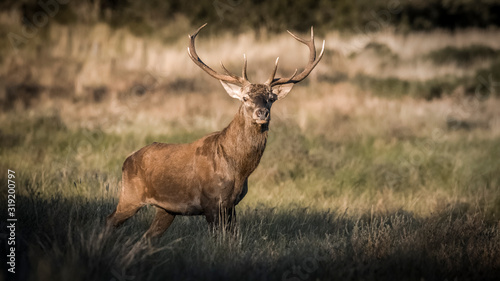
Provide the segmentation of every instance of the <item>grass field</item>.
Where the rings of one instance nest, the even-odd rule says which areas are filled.
[[[121,228],[106,233],[103,220],[116,207],[123,160],[132,152],[152,142],[189,142],[226,126],[238,109],[238,102],[227,96],[221,87],[194,66],[185,53],[185,39],[168,43],[143,40],[121,31],[112,31],[103,26],[80,29],[82,36],[67,35],[78,30],[55,26],[41,38],[40,56],[33,55],[29,46],[3,57],[0,126],[0,182],[8,183],[8,169],[15,171],[16,195],[16,275],[19,280],[389,280],[496,280],[500,275],[500,106],[498,95],[499,46],[493,31],[474,31],[401,35],[385,33],[350,38],[335,33],[327,34],[327,54],[308,81],[296,86],[290,95],[273,106],[268,145],[260,165],[249,179],[249,192],[238,208],[238,227],[236,233],[212,233],[202,217],[177,217],[170,229],[157,241],[140,240],[152,219],[152,208],[144,208]],[[290,73],[306,60],[305,50],[286,34],[273,40],[256,39],[251,33],[232,40],[229,36],[203,38],[200,34],[199,53],[212,66],[222,59],[232,69],[239,69],[241,55],[247,52],[251,81],[263,80],[278,54],[283,62],[280,73]],[[2,191],[0,213],[6,217],[7,192]],[[83,48],[78,46],[107,46],[101,49]],[[10,274],[0,276],[0,280],[10,280]],[[461,43],[466,37],[473,47]]]

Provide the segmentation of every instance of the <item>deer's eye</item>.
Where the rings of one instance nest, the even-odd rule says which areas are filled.
[[[248,100],[248,96],[247,98],[246,96],[242,98],[244,102],[247,102]]]

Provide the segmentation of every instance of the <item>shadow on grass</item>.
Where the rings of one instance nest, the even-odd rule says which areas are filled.
[[[278,209],[264,206],[253,209],[241,208],[238,217],[238,229],[236,233],[212,233],[202,217],[177,217],[170,229],[158,241],[146,241],[140,239],[152,219],[152,208],[145,208],[121,227],[109,232],[104,230],[104,219],[113,209],[116,203],[109,199],[96,200],[82,199],[26,197],[20,196],[17,201],[16,251],[18,280],[318,280],[377,280],[381,279],[430,280],[456,279],[461,280],[494,280],[500,276],[500,235],[497,222],[486,222],[480,214],[467,212],[455,207],[429,217],[420,218],[403,211],[376,215],[366,214],[359,217],[352,217],[342,213],[299,208]],[[7,212],[2,204],[2,215]]]

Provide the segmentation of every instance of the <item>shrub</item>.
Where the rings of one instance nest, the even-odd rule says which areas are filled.
[[[437,50],[430,52],[427,56],[432,62],[436,64],[440,64],[455,63],[460,66],[467,66],[479,60],[487,60],[495,58],[498,56],[499,52],[495,50],[490,47],[482,45],[473,45],[463,48],[459,48],[450,46]]]

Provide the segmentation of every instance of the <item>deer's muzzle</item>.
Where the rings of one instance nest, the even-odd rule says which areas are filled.
[[[262,124],[268,123],[270,120],[270,110],[266,108],[261,108],[254,111],[253,118],[257,123]]]

